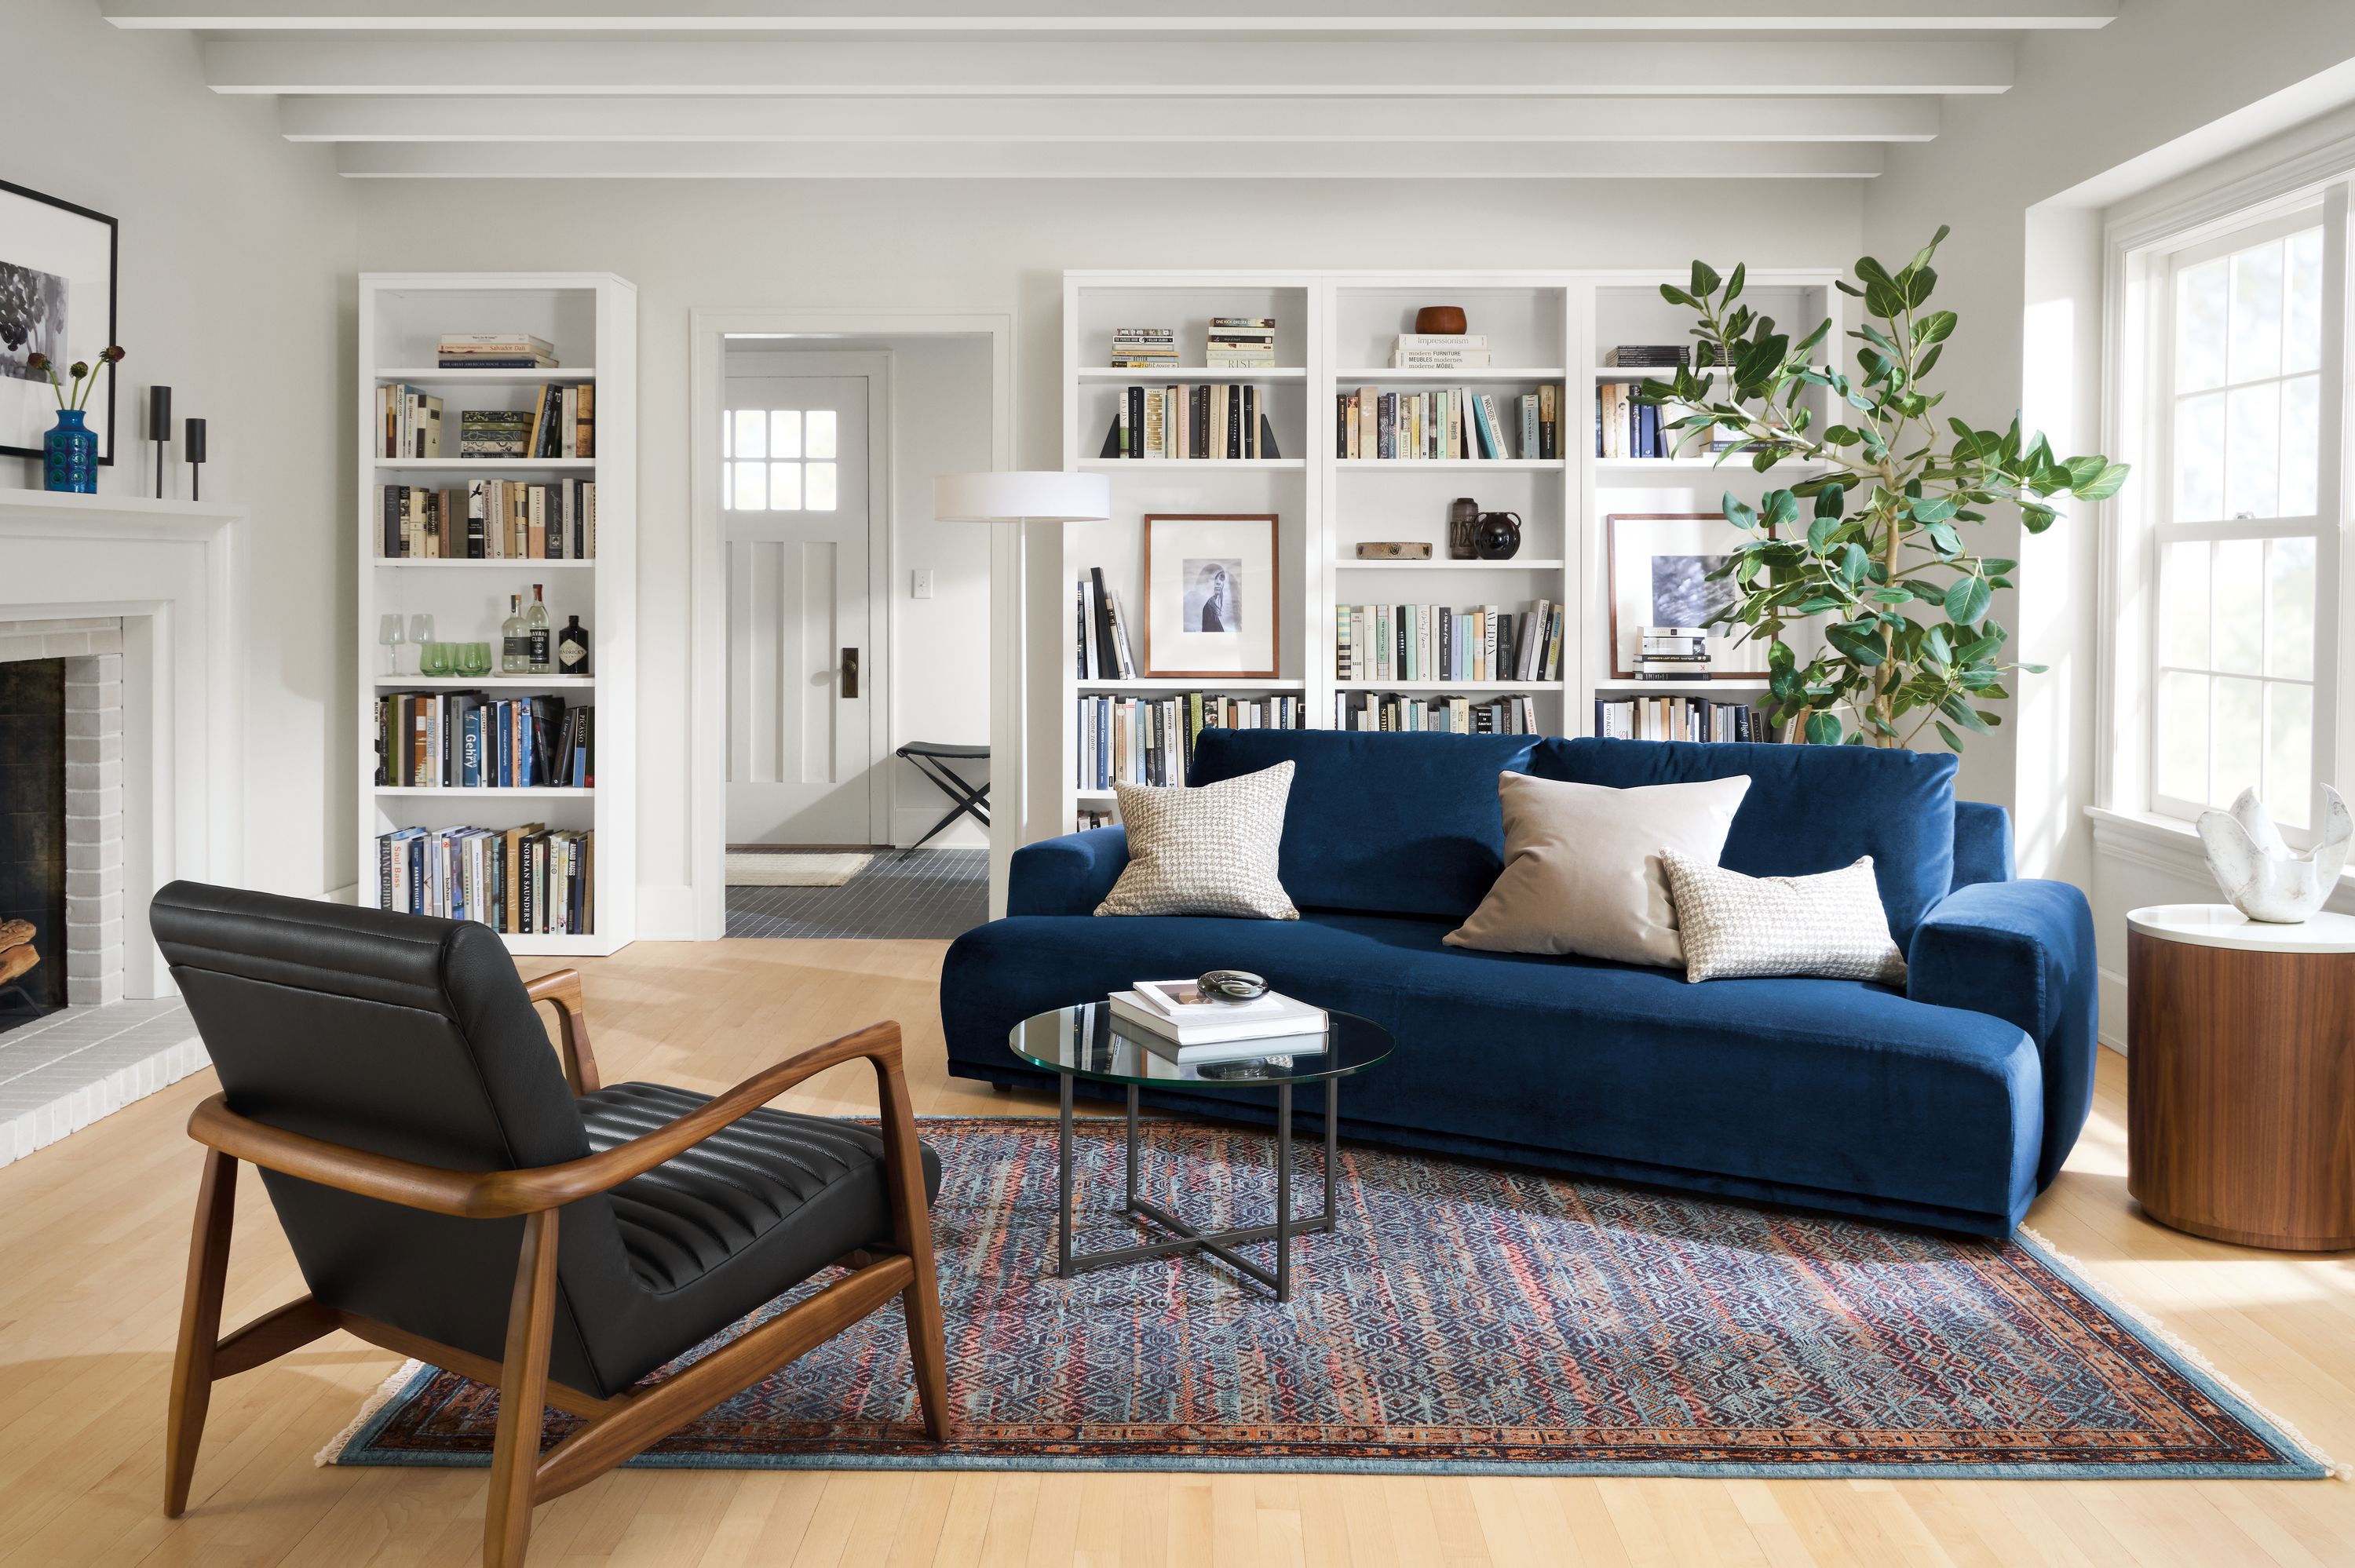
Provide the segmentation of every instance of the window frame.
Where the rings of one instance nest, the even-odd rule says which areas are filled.
[[[2167,546],[2186,541],[2313,537],[2316,543],[2309,824],[2322,823],[2321,783],[2348,777],[2355,687],[2347,663],[2354,653],[2340,634],[2350,597],[2346,469],[2355,440],[2348,427],[2349,325],[2350,190],[2355,176],[2355,146],[2320,178],[2310,159],[2131,223],[2109,225],[2109,331],[2105,359],[2110,449],[2137,472],[2114,504],[2102,609],[2111,634],[2105,640],[2100,705],[2110,741],[2101,758],[2095,800],[2107,810],[2188,830],[2199,811],[2230,803],[2185,800],[2159,790],[2158,698],[2162,673],[2161,563]],[[2176,274],[2184,268],[2316,225],[2325,231],[2315,513],[2309,517],[2178,522],[2174,516]],[[2293,845],[2311,844],[2316,827],[2282,830]]]

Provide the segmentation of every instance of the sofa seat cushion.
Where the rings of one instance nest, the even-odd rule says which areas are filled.
[[[1750,876],[1801,876],[1838,871],[1870,854],[1894,942],[1904,951],[1920,922],[1955,885],[1955,757],[1857,746],[1668,743],[1581,737],[1548,739],[1540,747],[1531,767],[1540,776],[1623,788],[1747,775],[1753,780],[1728,833],[1718,864]]]
[[[1731,980],[1688,985],[1680,972],[1584,959],[1468,951],[1445,946],[1446,921],[1325,912],[1280,927],[1252,921],[1035,916],[1002,920],[967,933],[950,950],[942,990],[952,1058],[999,1070],[1012,1065],[1004,1033],[1027,1013],[1101,996],[1138,978],[1244,963],[1286,993],[1375,1020],[1398,1037],[1393,1057],[1344,1089],[1344,1120],[1375,1137],[1380,1126],[1439,1131],[1618,1161],[1675,1181],[1682,1171],[1892,1199],[2007,1225],[2031,1196],[2043,1120],[2038,1050],[2019,1027],[1983,1013],[1924,1005],[1879,984],[1821,979]]]
[[[767,1251],[762,1272],[776,1280],[770,1294],[783,1290],[853,1249],[890,1240],[892,1231],[879,1131],[857,1123],[762,1108],[646,1173],[624,1182],[608,1196],[634,1274],[650,1291],[675,1292],[743,1254]],[[592,1150],[602,1151],[654,1130],[706,1103],[710,1097],[663,1085],[631,1081],[581,1096],[578,1103]],[[922,1152],[929,1192],[936,1194],[941,1178],[938,1156],[927,1146]]]

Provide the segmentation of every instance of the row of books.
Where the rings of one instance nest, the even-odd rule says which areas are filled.
[[[459,415],[458,459],[593,458],[594,454],[595,394],[593,384],[549,384],[538,388],[531,409],[464,410]],[[378,457],[389,459],[439,459],[445,456],[443,400],[421,387],[406,384],[388,384],[378,387]]]
[[[1079,675],[1082,679],[1126,680],[1137,676],[1125,620],[1115,591],[1107,588],[1102,567],[1091,567],[1087,576],[1077,579],[1075,607],[1077,621],[1075,642]]]
[[[1636,402],[1631,383],[1605,382],[1598,386],[1596,401],[1595,457],[1605,459],[1643,459],[1673,457],[1672,439],[1677,432],[1669,430],[1661,407]]]
[[[1764,712],[1743,702],[1725,702],[1694,697],[1638,695],[1620,698],[1596,698],[1594,705],[1594,734],[1599,737],[1669,741],[1744,742],[1774,740],[1773,727]]]
[[[464,789],[549,787],[594,787],[594,705],[569,705],[562,697],[548,694],[499,699],[481,691],[421,691],[386,694],[377,703],[375,744],[378,786]]]
[[[1337,395],[1335,454],[1337,458],[1423,461],[1492,461],[1515,458],[1550,460],[1560,458],[1561,389],[1550,384],[1518,397],[1458,388],[1411,393],[1383,392],[1372,387]]]
[[[1563,606],[1540,599],[1525,610],[1509,611],[1494,605],[1462,608],[1418,604],[1361,604],[1337,606],[1335,679],[1341,681],[1548,681],[1560,679],[1562,666]]]
[[[437,344],[437,357],[440,368],[557,368],[554,344],[532,334],[517,332],[478,334],[448,333],[441,335]]]
[[[1603,362],[1607,368],[1657,368],[1672,369],[1689,364],[1691,355],[1690,345],[1682,344],[1620,344],[1605,350]]]
[[[1247,384],[1199,384],[1161,387],[1128,387],[1118,401],[1101,456],[1106,458],[1209,461],[1281,458],[1281,453],[1266,414],[1262,388]]]
[[[1102,791],[1116,782],[1166,787],[1184,784],[1196,737],[1206,728],[1304,728],[1305,705],[1298,696],[1241,697],[1199,692],[1147,698],[1087,694],[1077,699],[1077,788]]]
[[[1335,694],[1335,726],[1346,730],[1463,734],[1539,734],[1533,698],[1518,694],[1483,700],[1458,696],[1433,699],[1413,694],[1344,692]]]
[[[1401,369],[1431,369],[1487,368],[1492,364],[1487,334],[1401,334],[1396,337],[1389,366]]]
[[[585,935],[594,932],[593,832],[586,830],[551,830],[539,822],[505,829],[456,826],[435,829],[409,827],[378,835],[378,904],[383,909],[484,923],[503,933]]]
[[[534,482],[491,480],[442,489],[394,485],[379,486],[382,556],[386,558],[538,559],[589,559],[596,556],[597,500],[595,481]]]

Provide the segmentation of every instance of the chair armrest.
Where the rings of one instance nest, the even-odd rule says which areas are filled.
[[[2050,1181],[2073,1146],[2090,1111],[2097,1036],[2096,960],[2091,912],[2083,892],[2068,883],[2033,879],[1980,883],[1958,888],[1934,908],[1914,934],[1908,959],[1908,996],[1918,1001],[1987,1013],[2015,1024],[2034,1041],[2042,1058],[2046,1128],[2039,1171],[2039,1186]]]
[[[601,1081],[587,1030],[582,983],[579,970],[566,968],[527,981],[527,995],[531,1003],[549,1002],[555,1006],[559,1033],[559,1045],[567,1078],[576,1097],[599,1089]]]
[[[1010,861],[1007,915],[1091,915],[1108,895],[1129,860],[1124,830],[1115,827],[1083,832],[1030,844],[1017,851]]]
[[[222,1093],[208,1097],[191,1114],[189,1136],[235,1159],[359,1195],[455,1217],[506,1218],[549,1210],[605,1192],[653,1169],[752,1112],[794,1085],[847,1060],[872,1058],[880,1081],[887,1166],[914,1165],[919,1193],[923,1181],[901,1066],[900,1026],[885,1022],[814,1047],[752,1076],[676,1119],[628,1141],[576,1160],[530,1169],[478,1172],[455,1171],[383,1156],[271,1127],[229,1111]]]

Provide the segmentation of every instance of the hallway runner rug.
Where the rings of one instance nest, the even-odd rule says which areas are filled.
[[[1176,1259],[1053,1277],[1056,1136],[1051,1119],[955,1118],[922,1124],[946,1173],[934,1220],[958,1436],[940,1447],[922,1441],[896,1302],[708,1414],[633,1462],[653,1467],[1217,1470],[1566,1475],[2318,1478],[2329,1466],[2184,1351],[2031,1239],[1998,1243],[1354,1146],[1342,1149],[1341,1231],[1295,1240],[1295,1300],[1283,1306],[1218,1265]],[[346,1465],[482,1465],[493,1445],[497,1394],[459,1376],[411,1362],[321,1457]],[[1265,1133],[1178,1121],[1146,1122],[1146,1194],[1199,1224],[1266,1223],[1275,1185]],[[1081,1250],[1127,1245],[1137,1228],[1119,1215],[1120,1124],[1096,1120],[1080,1135]],[[1295,1197],[1312,1211],[1322,1195],[1314,1145],[1303,1149]],[[550,1410],[549,1442],[577,1425]]]

